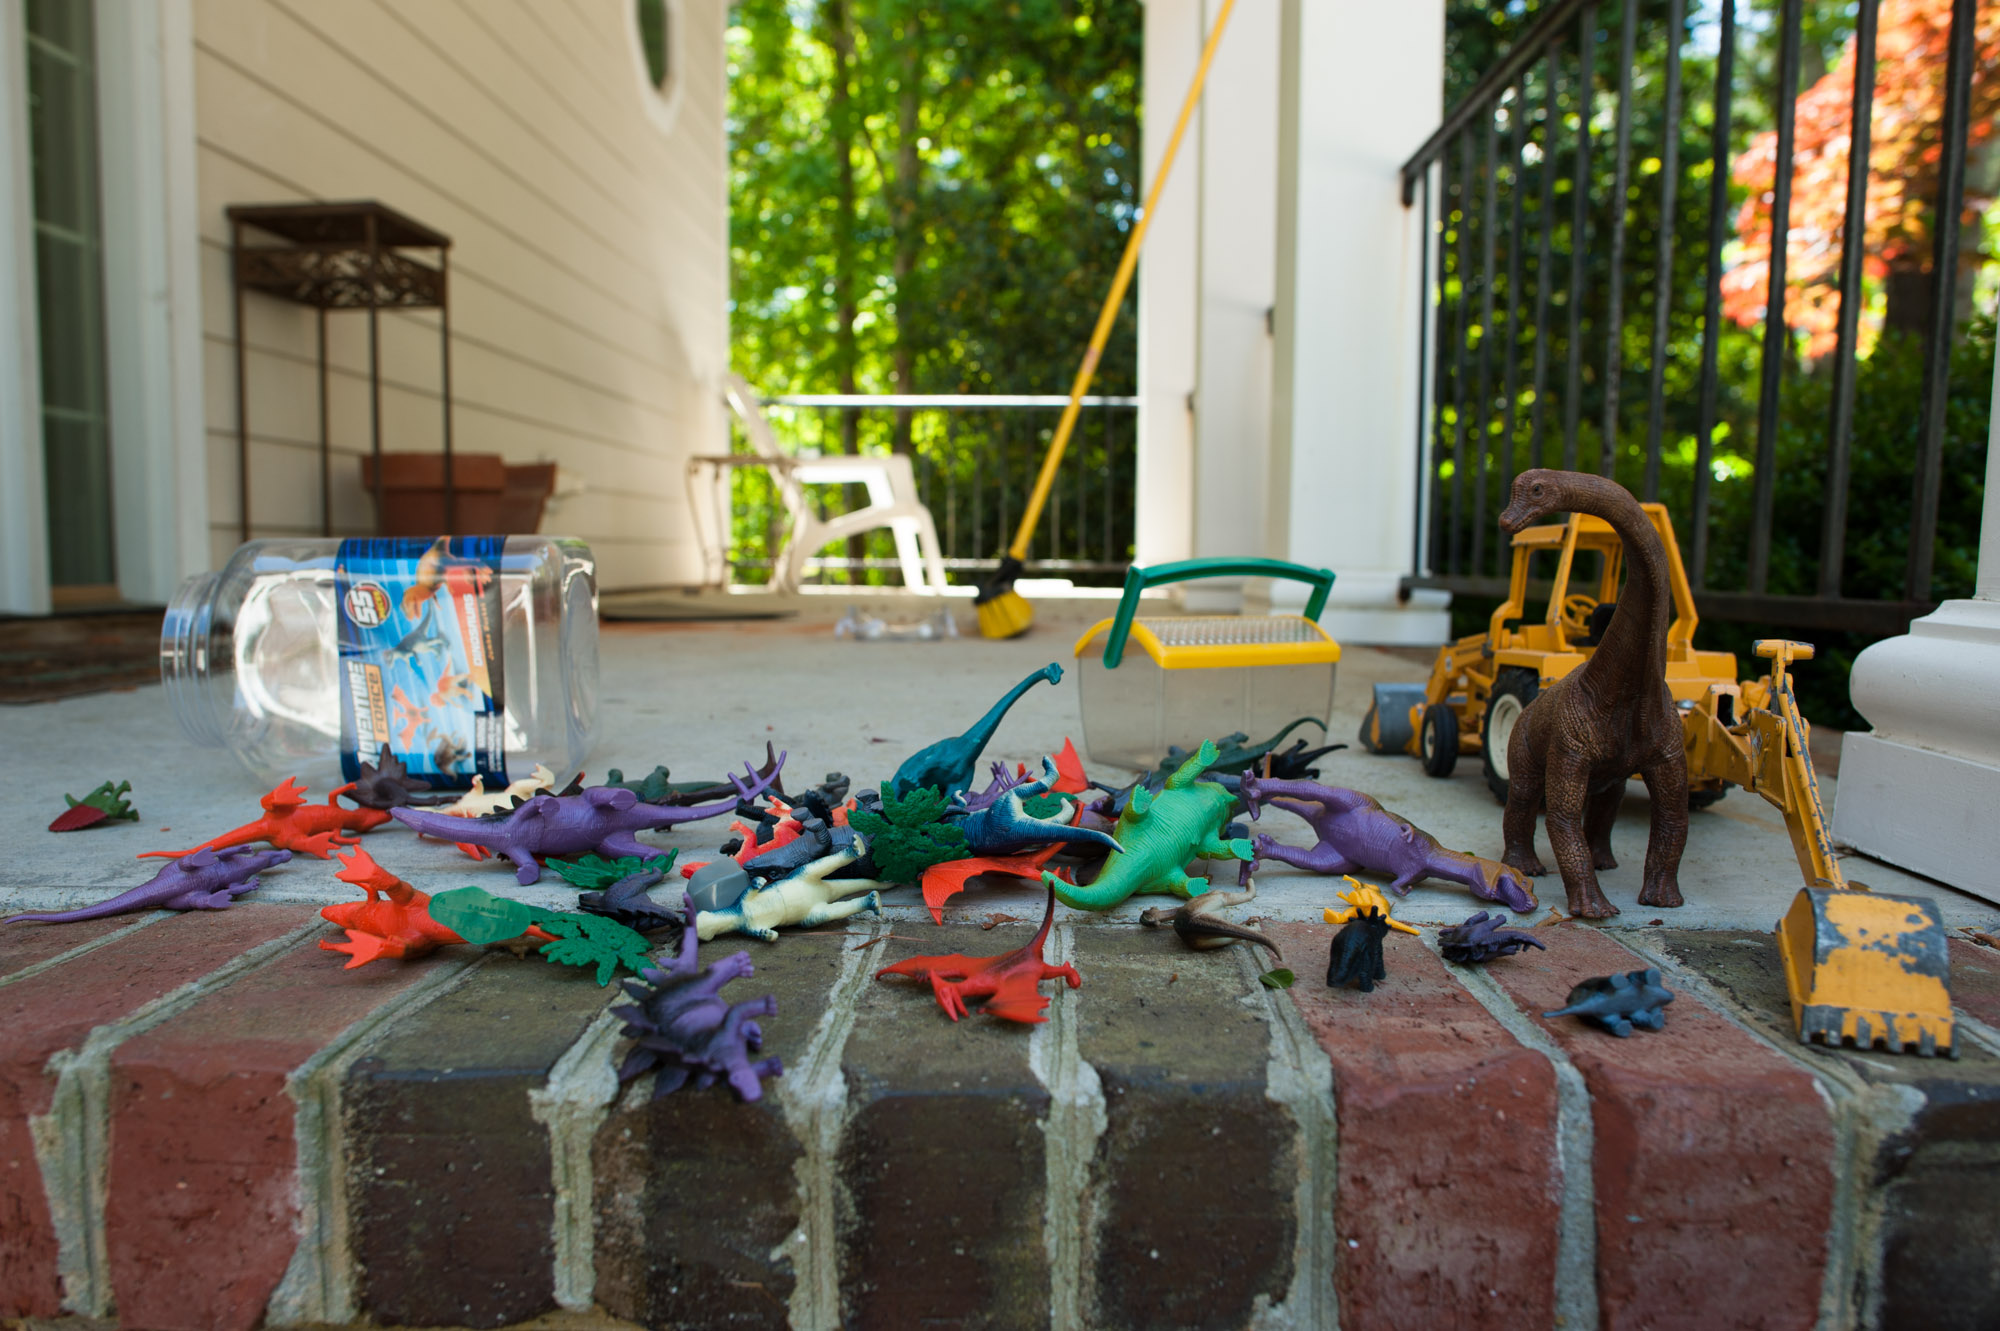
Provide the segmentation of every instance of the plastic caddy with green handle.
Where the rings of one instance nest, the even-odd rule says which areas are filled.
[[[1334,572],[1275,560],[1249,558],[1192,560],[1129,569],[1117,615],[1093,625],[1076,644],[1086,748],[1092,761],[1146,770],[1159,764],[1170,744],[1186,747],[1239,730],[1258,739],[1301,717],[1329,720],[1340,646],[1317,624],[1335,578]],[[1252,577],[1297,580],[1313,588],[1302,615],[1138,617],[1141,594],[1149,587],[1209,577]]]

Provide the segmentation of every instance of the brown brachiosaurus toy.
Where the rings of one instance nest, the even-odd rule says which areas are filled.
[[[1549,687],[1522,714],[1508,745],[1510,788],[1504,818],[1505,862],[1534,877],[1547,873],[1534,848],[1537,811],[1545,810],[1548,836],[1574,917],[1605,918],[1619,913],[1599,889],[1595,870],[1615,868],[1609,834],[1631,773],[1642,775],[1651,798],[1651,826],[1639,904],[1674,908],[1684,903],[1676,879],[1688,827],[1686,756],[1682,727],[1663,673],[1672,603],[1666,552],[1645,511],[1624,488],[1607,479],[1581,473],[1534,468],[1517,476],[1499,526],[1510,535],[1552,514],[1571,512],[1601,517],[1622,537],[1627,572],[1624,588],[1595,652],[1582,667]]]

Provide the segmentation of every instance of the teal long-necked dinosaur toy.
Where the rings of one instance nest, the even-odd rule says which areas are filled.
[[[892,789],[899,798],[919,788],[936,788],[947,800],[972,783],[980,754],[1013,704],[1037,682],[1059,683],[1064,672],[1059,664],[1053,663],[1028,675],[999,700],[965,734],[933,743],[904,761],[892,778]]]
[[[1235,795],[1224,786],[1198,778],[1218,758],[1215,743],[1205,740],[1199,751],[1180,765],[1156,796],[1141,786],[1135,789],[1112,834],[1123,849],[1111,853],[1096,878],[1085,886],[1070,884],[1045,871],[1043,877],[1064,904],[1076,909],[1107,910],[1137,893],[1170,893],[1188,899],[1208,890],[1208,879],[1188,876],[1186,865],[1196,858],[1252,860],[1252,842],[1247,839],[1224,839],[1221,834],[1235,808]]]

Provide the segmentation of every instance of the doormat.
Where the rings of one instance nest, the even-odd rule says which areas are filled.
[[[52,617],[0,618],[0,704],[27,704],[157,683],[159,679],[159,645],[163,611],[146,610]]]

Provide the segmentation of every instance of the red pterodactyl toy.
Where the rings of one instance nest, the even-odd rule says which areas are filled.
[[[1049,966],[1042,960],[1043,949],[1052,924],[1055,894],[1050,888],[1042,926],[1028,945],[995,957],[970,957],[958,954],[912,957],[877,971],[876,979],[893,974],[929,981],[939,1005],[954,1022],[968,1011],[967,1000],[985,998],[984,1013],[1021,1023],[1042,1023],[1048,1019],[1042,1014],[1052,1000],[1037,989],[1041,980],[1065,978],[1071,988],[1081,987],[1081,978],[1072,965]]]
[[[1072,741],[1067,737],[1062,750],[1052,758],[1058,773],[1058,780],[1048,788],[1051,793],[1083,794],[1090,789],[1086,773]]]
[[[1009,856],[977,857],[935,864],[924,870],[921,880],[922,896],[936,923],[942,923],[942,905],[964,889],[970,879],[984,874],[1005,875],[1039,881],[1044,865],[1063,847],[1056,842],[1035,851]],[[1055,872],[1066,881],[1073,881],[1070,869],[1064,868]]]
[[[323,804],[305,801],[306,788],[291,777],[259,801],[266,812],[264,817],[185,850],[141,853],[138,857],[179,858],[203,849],[219,849],[263,840],[281,849],[327,859],[336,845],[358,845],[358,837],[341,833],[363,833],[391,820],[386,811],[363,808],[347,809],[336,802],[339,796],[352,792],[353,783],[334,789]]]

